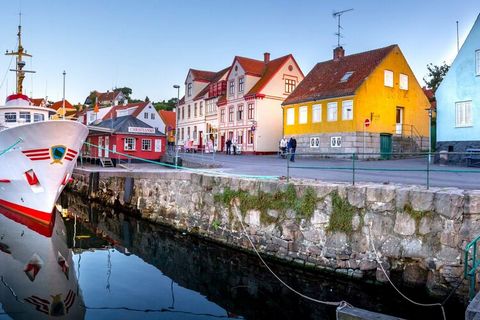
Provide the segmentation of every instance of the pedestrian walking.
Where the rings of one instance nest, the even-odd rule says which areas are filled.
[[[286,154],[288,142],[286,138],[287,137],[283,137],[280,141],[279,143],[280,155],[284,160],[286,158]]]
[[[226,153],[227,155],[231,154],[231,150],[232,140],[229,138],[226,142]]]
[[[232,142],[233,155],[236,155],[237,153],[237,144],[235,138]]]
[[[288,149],[291,155],[290,160],[291,162],[295,162],[295,154],[297,145],[297,141],[296,140],[293,136],[289,138],[288,145]]]

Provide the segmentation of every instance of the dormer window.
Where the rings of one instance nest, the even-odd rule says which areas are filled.
[[[232,79],[229,83],[229,95],[234,95],[235,89],[235,81],[233,80]]]
[[[189,98],[192,94],[192,83],[188,83],[187,86],[187,96],[189,96]]]
[[[296,81],[292,79],[285,79],[285,93],[292,93],[296,86]]]
[[[350,71],[346,72],[343,76],[340,81],[342,83],[347,82],[354,72],[355,71]]]
[[[238,81],[238,92],[243,92],[244,90],[244,77],[240,77]]]

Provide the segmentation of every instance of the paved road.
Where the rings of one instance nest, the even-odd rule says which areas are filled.
[[[412,159],[372,161],[356,160],[355,165],[356,169],[355,176],[355,182],[368,182],[423,185],[427,184],[427,159]],[[215,159],[210,155],[193,154],[182,156],[186,159],[217,165],[222,167],[211,170],[220,172],[237,174],[287,176],[287,161],[276,156],[255,156],[251,155],[229,156],[222,154],[215,155]],[[315,179],[331,181],[351,182],[353,177],[352,170],[352,160],[334,159],[317,159],[297,157],[296,163],[290,163],[290,177]],[[430,165],[430,187],[456,187],[466,189],[480,189],[480,168],[451,166]],[[444,172],[449,170],[454,171],[468,170],[473,172]],[[384,171],[396,169],[400,171]]]
[[[372,182],[388,184],[421,185],[426,186],[427,182],[427,159],[414,159],[371,161],[356,160],[355,180],[357,183],[366,182]],[[184,159],[217,167],[212,169],[199,169],[203,171],[230,174],[269,176],[287,176],[287,161],[276,156],[264,156],[242,155],[236,156],[217,154],[214,158],[210,155],[194,154],[181,155]],[[290,164],[289,175],[293,178],[305,178],[336,182],[352,182],[353,177],[352,170],[352,160],[336,159],[317,159],[297,157],[297,161]],[[480,168],[430,165],[430,187],[455,187],[463,189],[480,189]],[[160,172],[174,170],[146,162],[141,164],[130,164],[129,170],[118,168],[103,168],[96,166],[86,166],[85,170],[105,171]],[[460,172],[465,169],[472,172]],[[395,169],[399,171],[386,171]],[[456,172],[444,172],[446,171],[458,171]]]

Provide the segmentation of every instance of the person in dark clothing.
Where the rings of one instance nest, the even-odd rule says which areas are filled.
[[[231,154],[231,147],[232,143],[231,139],[228,139],[226,142],[226,153],[227,155]]]
[[[288,149],[291,154],[290,162],[295,162],[295,153],[297,145],[297,141],[296,140],[293,136],[289,139],[288,144]]]

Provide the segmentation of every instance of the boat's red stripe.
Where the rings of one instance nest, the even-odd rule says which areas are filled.
[[[48,152],[49,150],[48,148],[45,148],[41,149],[33,149],[21,151],[24,153],[28,153],[43,152]]]
[[[26,154],[26,156],[30,158],[33,157],[49,156],[49,153],[37,153],[35,154]]]
[[[34,219],[44,224],[48,224],[51,222],[52,218],[52,214],[50,213],[37,210],[17,204],[1,199],[0,200],[0,205],[9,209],[13,211],[17,212],[26,216]]]
[[[9,183],[12,182],[8,179],[0,179],[0,183]]]
[[[72,153],[76,155],[78,152],[72,149],[68,149],[68,153]]]
[[[34,161],[41,160],[45,160],[50,159],[50,156],[46,156],[42,157],[29,157],[30,160]]]
[[[74,159],[74,157],[65,157],[65,160],[69,160],[70,161]]]
[[[31,100],[28,97],[28,96],[21,94],[12,94],[14,95],[9,95],[6,99],[7,102],[13,100],[17,99],[21,99],[29,101]]]

